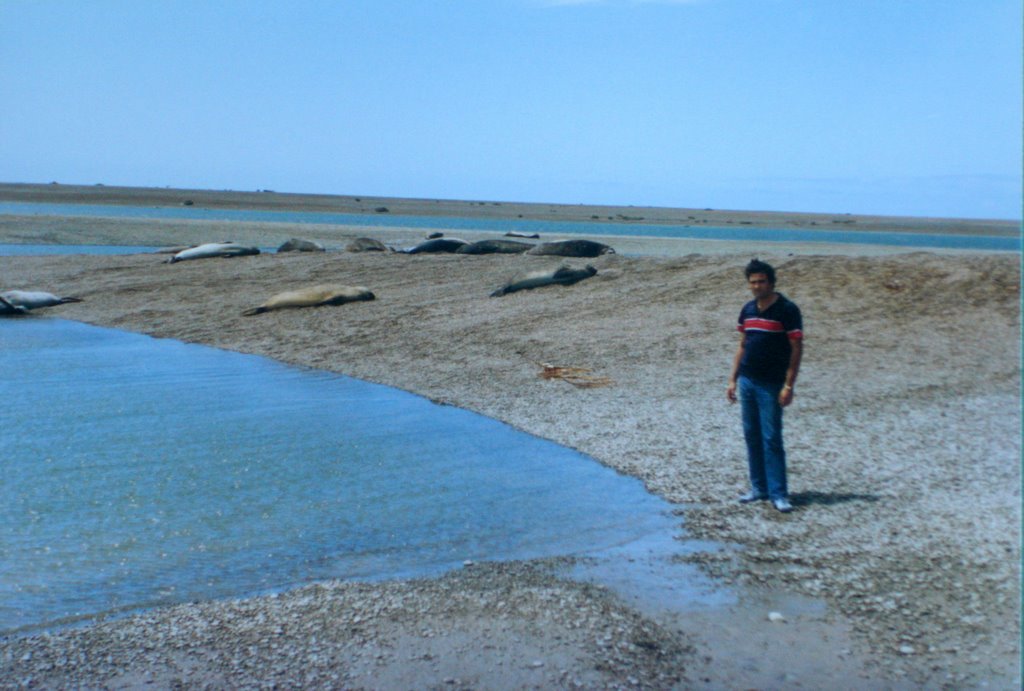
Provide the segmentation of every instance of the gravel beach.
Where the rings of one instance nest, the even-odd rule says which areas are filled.
[[[167,255],[0,257],[1,289],[36,289],[83,299],[45,314],[270,357],[390,385],[489,416],[578,450],[644,484],[675,505],[686,538],[728,545],[720,551],[679,551],[667,557],[694,565],[736,597],[721,606],[696,606],[651,592],[641,603],[608,587],[569,579],[565,561],[472,564],[440,578],[376,583],[323,582],[273,596],[181,605],[49,632],[10,635],[0,640],[0,688],[266,687],[303,688],[930,688],[1020,688],[1020,254],[910,251],[881,247],[600,237],[618,252],[568,263],[595,266],[598,275],[570,287],[552,286],[491,299],[488,294],[522,271],[558,266],[560,257],[345,252],[347,241],[364,235],[401,248],[424,238],[395,215],[393,227],[18,216],[0,216],[0,242],[172,246],[227,239],[273,248],[292,236],[317,240],[329,251],[164,263]],[[777,266],[778,288],[804,310],[806,350],[795,402],[785,413],[793,514],[733,501],[746,487],[739,411],[724,398],[739,308],[748,298],[741,267],[755,254]],[[241,316],[277,292],[325,282],[369,286],[375,301]],[[610,385],[589,388],[540,377],[542,363],[584,368]],[[449,233],[473,241],[487,233]]]

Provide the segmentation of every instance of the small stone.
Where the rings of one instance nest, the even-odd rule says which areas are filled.
[[[772,622],[779,623],[785,622],[786,620],[785,616],[782,613],[773,611],[768,614],[768,620]]]
[[[911,655],[915,653],[915,650],[913,646],[904,644],[906,645],[900,645],[899,650],[900,654],[907,655]]]

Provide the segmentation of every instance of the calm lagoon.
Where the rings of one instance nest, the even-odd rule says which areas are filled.
[[[1020,252],[1022,244],[1019,235],[1014,237],[830,230],[816,230],[716,227],[605,222],[575,222],[520,219],[492,219],[463,217],[393,216],[386,214],[354,214],[244,210],[206,209],[199,207],[145,207],[114,205],[58,204],[18,202],[0,202],[0,215],[38,215],[207,220],[296,223],[390,227],[405,227],[441,230],[517,231],[545,234],[576,234],[596,236],[627,236],[783,242],[839,243],[906,247]]]
[[[27,317],[0,320],[0,351],[7,374],[0,380],[3,478],[0,491],[0,632],[27,630],[164,604],[268,592],[324,578],[375,579],[437,574],[469,561],[506,560],[595,553],[656,535],[671,537],[679,528],[669,504],[647,493],[639,481],[620,475],[577,452],[515,430],[497,421],[400,391],[327,372],[290,367],[269,359],[50,318]]]

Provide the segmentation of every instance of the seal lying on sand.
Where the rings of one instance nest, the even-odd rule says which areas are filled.
[[[292,238],[278,247],[277,252],[291,252],[295,251],[300,252],[325,252],[324,246],[314,241],[298,238]]]
[[[441,237],[427,240],[403,251],[405,253],[415,254],[418,253],[454,253],[461,247],[470,243],[464,240],[453,238]]]
[[[251,316],[274,310],[281,309],[322,306],[327,305],[341,305],[349,302],[375,300],[375,295],[368,289],[363,287],[340,285],[321,284],[295,290],[283,292],[275,295],[258,307],[243,311],[243,316]]]
[[[10,315],[25,314],[34,309],[68,303],[81,302],[81,298],[73,297],[59,297],[48,292],[12,290],[0,293],[0,315]]]
[[[535,246],[531,243],[527,243],[515,241],[499,239],[486,239],[460,246],[455,253],[466,254],[489,254],[493,253],[514,254],[524,253]]]
[[[491,293],[491,297],[498,297],[517,291],[531,289],[554,284],[563,285],[571,285],[597,274],[597,270],[592,266],[588,265],[583,269],[575,269],[565,263],[554,269],[533,271],[517,277],[506,285]]]
[[[261,254],[259,248],[243,246],[232,242],[222,242],[220,243],[206,243],[179,252],[170,258],[167,262],[172,263],[188,260],[215,257],[230,257]]]
[[[346,246],[346,251],[351,252],[378,251],[387,251],[388,247],[382,242],[372,238],[361,237],[353,240]]]
[[[527,253],[531,255],[549,255],[573,257],[596,257],[608,253],[615,253],[614,249],[605,244],[585,239],[574,239],[562,241],[541,243],[537,245]]]

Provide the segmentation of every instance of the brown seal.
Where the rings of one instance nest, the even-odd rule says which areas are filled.
[[[243,316],[251,316],[274,310],[331,305],[340,305],[350,302],[374,300],[375,296],[370,290],[364,287],[340,285],[322,284],[284,292],[276,294],[258,307],[249,309],[243,312]]]
[[[291,238],[276,249],[278,253],[287,252],[325,252],[324,246],[314,241],[300,238]]]

